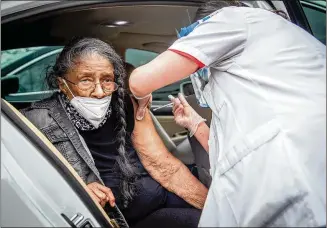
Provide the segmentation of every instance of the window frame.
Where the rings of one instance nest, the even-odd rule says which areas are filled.
[[[304,0],[300,0],[301,9],[302,9],[305,16],[305,18],[307,22],[310,29],[311,34],[316,38],[317,38],[313,32],[313,31],[312,27],[304,10],[304,7],[306,7],[310,9],[318,11],[325,14],[326,17],[326,7],[323,6],[314,2],[312,2]]]
[[[319,9],[317,10],[327,13],[325,12],[326,10],[326,6],[325,8],[322,6],[314,2],[312,2],[304,0],[300,0],[301,5],[305,5],[307,7],[315,9]]]
[[[283,0],[283,2],[287,11],[289,15],[290,21],[302,28],[308,32],[312,35],[313,35],[311,28],[300,2],[300,0],[291,0],[293,1],[287,0]]]

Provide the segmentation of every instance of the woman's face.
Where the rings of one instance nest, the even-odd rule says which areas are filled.
[[[114,68],[112,64],[105,58],[101,56],[96,54],[92,54],[74,61],[74,67],[68,71],[64,79],[58,77],[59,83],[59,87],[62,92],[71,100],[73,98],[72,93],[76,96],[97,98],[100,99],[111,94],[106,93],[101,86],[103,82],[107,82],[109,81],[114,82]],[[94,85],[95,83],[95,88],[85,89],[85,85],[90,85],[90,84]],[[67,85],[69,88],[68,90]]]

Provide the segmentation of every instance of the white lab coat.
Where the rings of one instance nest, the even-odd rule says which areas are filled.
[[[191,55],[210,68],[211,75],[208,83],[204,89],[204,96],[213,113],[210,129],[209,152],[212,182],[199,224],[200,227],[237,226],[318,226],[326,224],[326,59],[325,46],[307,32],[281,17],[266,10],[243,7],[226,7],[206,21],[198,26],[187,36],[176,41],[170,48]]]

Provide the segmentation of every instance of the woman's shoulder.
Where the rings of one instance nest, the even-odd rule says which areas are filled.
[[[19,110],[24,116],[38,128],[41,129],[51,124],[53,119],[50,114],[53,112],[53,109],[60,105],[59,101],[58,101],[56,96],[54,95],[49,98],[32,103],[29,107]]]

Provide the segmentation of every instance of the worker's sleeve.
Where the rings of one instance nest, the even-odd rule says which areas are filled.
[[[243,51],[247,38],[247,34],[248,34],[245,16],[240,10],[234,8],[238,7],[229,7],[221,10],[206,21],[197,26],[188,36],[178,39],[169,49],[192,60],[198,64],[199,68],[206,66],[219,66],[225,68],[227,68],[233,60],[233,58],[238,56]]]

